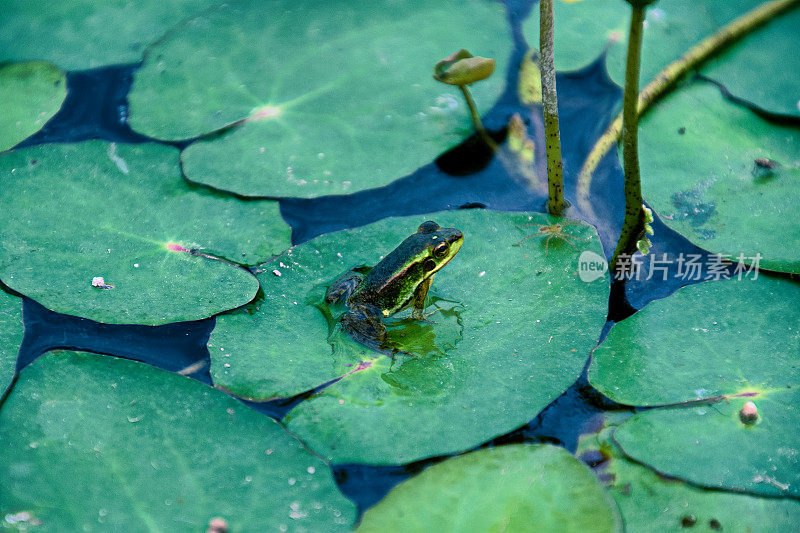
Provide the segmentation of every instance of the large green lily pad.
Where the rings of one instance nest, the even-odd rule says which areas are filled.
[[[132,128],[158,139],[186,139],[235,126],[221,133],[190,145],[183,154],[184,171],[191,180],[247,196],[304,197],[351,192],[384,185],[412,171],[461,141],[474,130],[458,88],[436,82],[431,75],[437,61],[462,47],[478,55],[496,58],[498,68],[494,76],[471,89],[481,110],[488,110],[502,90],[511,41],[503,7],[497,3],[456,0],[394,1],[382,7],[371,0],[340,0],[323,3],[293,0],[265,2],[254,0],[225,3],[191,20],[149,49],[143,65],[137,72],[130,96]]]
[[[640,83],[642,87],[667,65],[678,58],[687,50],[741,15],[756,7],[756,3],[751,0],[730,0],[723,2],[694,2],[690,10],[682,0],[661,0],[647,8],[646,19],[646,28],[643,35],[642,54],[640,73]],[[624,86],[627,46],[628,28],[626,27],[619,40],[609,49],[607,63],[609,75],[619,86]],[[623,9],[630,11],[629,5],[624,5]]]
[[[800,115],[800,93],[793,74],[800,69],[800,57],[784,51],[800,47],[800,33],[795,31],[800,23],[800,10],[781,15],[728,48],[701,68],[702,72],[723,83],[737,96],[770,111],[796,116]],[[573,1],[555,0],[555,63],[558,70],[575,70],[589,64],[608,48],[607,65],[610,76],[619,86],[623,86],[631,6],[622,1],[594,0]],[[685,0],[659,0],[647,9],[642,51],[640,82],[643,87],[663,68],[693,46],[739,16],[756,7],[758,3],[748,0],[737,0],[696,2],[687,10]],[[530,45],[539,48],[539,8],[535,6],[522,27]],[[769,76],[770,83],[764,83],[764,76]]]
[[[393,489],[380,503],[366,512],[357,532],[406,531],[493,531],[520,532],[524,531],[601,532],[622,531],[621,523],[616,506],[592,472],[582,463],[562,448],[549,445],[511,445],[476,451],[435,465]]]
[[[582,249],[602,254],[594,228],[575,221],[561,221],[573,244],[552,237],[545,252],[545,239],[538,235],[514,246],[521,238],[554,221],[543,215],[468,210],[385,220],[362,228],[325,235],[293,248],[278,261],[265,264],[260,278],[266,299],[250,312],[220,316],[210,341],[213,381],[235,394],[256,400],[299,393],[334,379],[342,379],[289,412],[286,420],[291,430],[308,442],[314,450],[338,462],[403,463],[438,454],[461,451],[526,423],[575,381],[605,322],[608,288],[607,274],[587,284],[578,279],[578,258]],[[399,315],[387,321],[395,345],[418,356],[397,354],[394,359],[353,342],[325,318],[323,298],[327,286],[343,272],[357,265],[373,265],[428,219],[464,232],[464,244],[457,256],[437,275],[429,295],[429,323],[410,324]]]
[[[557,68],[571,70],[584,66],[596,58],[608,47],[607,66],[610,77],[620,86],[624,86],[624,80],[631,7],[623,1],[591,0],[578,1],[555,0],[555,60]],[[683,0],[661,0],[647,8],[646,27],[643,37],[640,72],[641,85],[645,84],[665,66],[682,55],[686,50],[740,15],[756,6],[751,0],[731,0],[724,2],[697,2],[688,10]],[[539,25],[539,10],[535,7],[522,28],[529,42],[538,47]]]
[[[248,271],[230,263],[189,252],[193,250],[245,264],[260,262],[288,246],[290,230],[280,217],[277,204],[269,201],[249,202],[213,194],[189,185],[180,177],[177,149],[161,145],[119,145],[96,141],[69,145],[39,146],[0,155],[0,173],[4,186],[0,192],[0,278],[8,286],[58,312],[81,316],[102,322],[154,324],[198,319],[248,303],[258,291],[258,282]],[[93,286],[96,277],[102,277],[106,287]]]
[[[17,357],[23,335],[23,326],[21,314],[21,302],[19,298],[0,290],[0,394],[7,388],[14,375]]]
[[[732,94],[761,108],[771,112],[800,117],[800,87],[797,82],[796,74],[800,69],[800,55],[786,51],[800,49],[800,9],[796,9],[780,16],[763,27],[742,39],[723,54],[715,58],[702,68],[702,73],[722,83]]]
[[[0,151],[10,148],[41,129],[44,125],[60,108],[66,96],[66,79],[64,73],[48,63],[38,62],[0,65]]]
[[[673,531],[685,528],[690,531],[744,531],[759,532],[796,530],[800,524],[800,502],[790,499],[768,498],[722,491],[714,491],[701,488],[677,479],[669,479],[638,463],[629,460],[613,441],[611,435],[616,426],[615,422],[597,434],[584,435],[580,441],[578,454],[593,462],[602,461],[598,472],[607,482],[609,491],[619,506],[625,526],[625,530],[631,533],[658,531]],[[742,461],[739,466],[747,468],[746,462]],[[680,449],[678,458],[685,452]],[[712,434],[704,432],[706,437]],[[613,419],[619,418],[612,414]]]
[[[760,275],[754,280],[750,277],[710,282],[684,287],[667,298],[653,302],[632,316],[614,325],[605,341],[595,350],[588,374],[591,384],[614,401],[632,405],[659,405],[794,385],[800,384],[800,306],[800,283]]]
[[[767,495],[800,496],[800,395],[795,383],[795,388],[773,389],[760,392],[754,396],[734,397],[713,404],[687,408],[661,408],[638,414],[621,425],[614,433],[615,439],[627,455],[667,475],[682,478],[701,485]],[[739,412],[747,400],[756,403],[759,416],[755,423],[745,425],[740,418]]]
[[[19,517],[24,512],[48,531],[112,530],[119,531],[202,531],[213,516],[225,519],[232,531],[279,530],[348,530],[355,517],[355,506],[339,493],[327,465],[308,450],[277,423],[221,393],[198,382],[135,362],[84,353],[51,352],[25,368],[0,413],[0,440],[4,445],[0,461],[0,514]]]
[[[666,224],[702,248],[752,264],[760,253],[760,268],[800,273],[800,263],[795,244],[800,242],[800,226],[792,221],[800,200],[800,163],[799,159],[800,129],[775,125],[760,118],[749,110],[726,101],[715,86],[699,83],[668,96],[641,122],[639,145],[644,196]],[[775,162],[774,168],[763,168],[764,163],[761,159]]]
[[[17,61],[46,60],[66,70],[88,69],[114,64],[139,62],[145,47],[160,37],[171,27],[183,19],[219,2],[219,0],[174,0],[167,2],[156,0],[72,0],[68,2],[50,2],[46,4],[28,0],[5,0],[0,6],[0,61]]]

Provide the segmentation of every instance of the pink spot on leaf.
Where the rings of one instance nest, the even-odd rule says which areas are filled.
[[[353,370],[353,372],[356,372],[370,368],[373,365],[372,361],[361,361],[356,369]]]
[[[167,245],[167,249],[171,251],[188,253],[191,252],[187,249],[178,244],[174,243],[170,243],[168,244]]]
[[[269,106],[264,106],[254,110],[255,112],[248,118],[251,120],[267,120],[278,116],[281,114],[281,110],[279,107]]]

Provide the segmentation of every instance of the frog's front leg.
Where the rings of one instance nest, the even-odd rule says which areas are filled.
[[[341,321],[342,327],[357,341],[367,345],[377,347],[385,339],[386,333],[386,328],[381,319],[381,314],[379,309],[375,306],[356,306],[342,316]]]
[[[426,305],[426,300],[429,289],[434,279],[435,275],[432,275],[420,283],[414,293],[413,300],[412,318],[418,320],[424,320],[425,318],[424,312]]]
[[[363,279],[363,275],[353,269],[351,269],[340,276],[330,285],[326,292],[325,299],[326,303],[331,304],[341,302],[345,302],[353,292],[358,285]]]

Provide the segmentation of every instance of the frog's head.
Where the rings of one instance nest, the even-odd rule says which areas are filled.
[[[422,278],[427,278],[439,271],[457,254],[463,243],[463,234],[455,228],[442,228],[434,221],[427,221],[420,225],[416,233],[406,239],[405,243],[411,241],[415,244],[411,246],[416,248],[415,261],[420,262]]]
[[[463,242],[463,234],[455,228],[443,228],[431,220],[420,225],[416,233],[409,236],[394,250],[373,268],[366,280],[363,298],[380,307],[386,316],[409,305],[418,287],[444,267],[458,252]]]

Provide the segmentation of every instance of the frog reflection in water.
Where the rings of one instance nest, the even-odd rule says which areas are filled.
[[[424,318],[425,301],[434,276],[457,254],[463,242],[463,235],[459,230],[452,228],[443,228],[431,220],[420,225],[417,232],[407,238],[365,275],[354,268],[336,279],[326,292],[325,300],[329,304],[342,303],[349,309],[341,318],[342,327],[355,339],[367,345],[379,347],[387,335],[382,319],[413,305],[412,318],[420,320]]]

